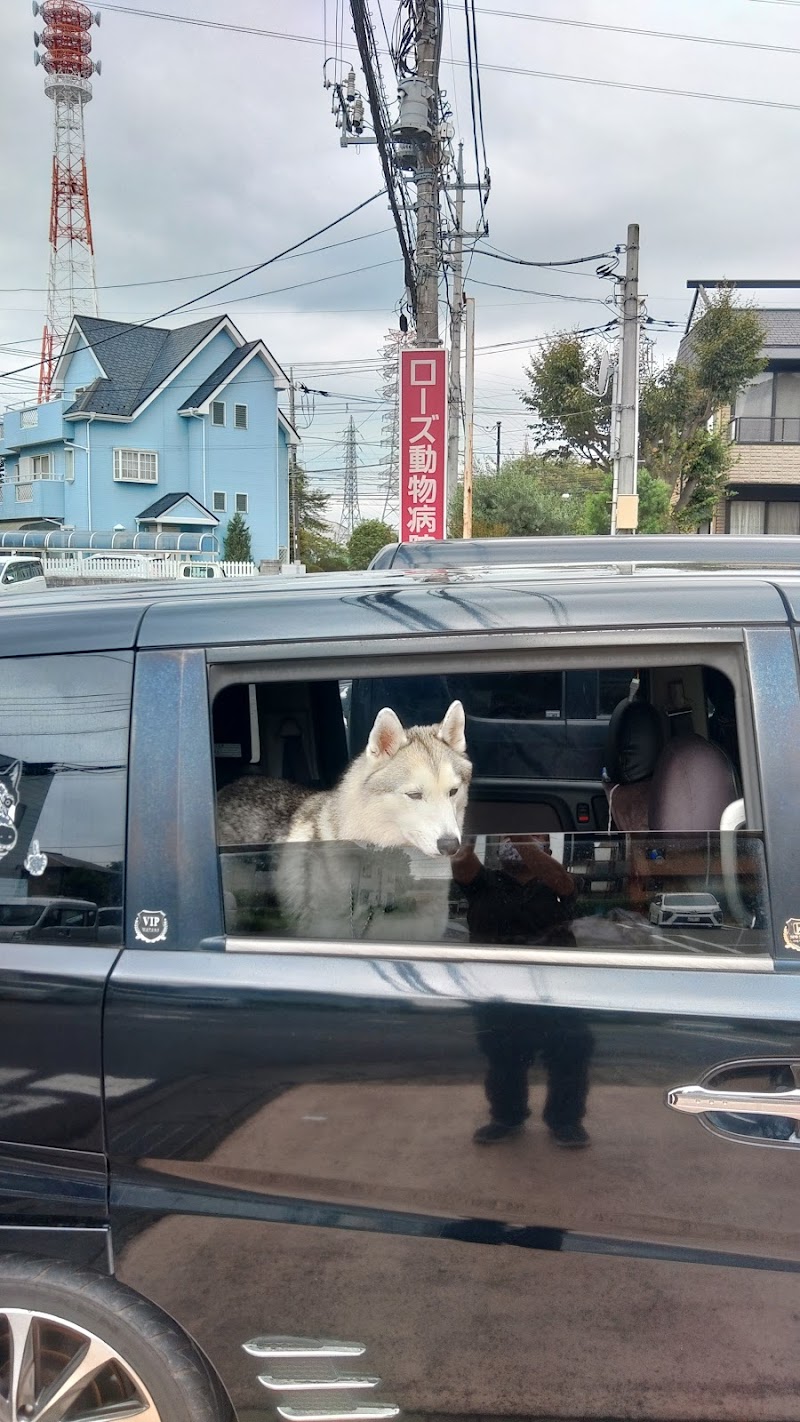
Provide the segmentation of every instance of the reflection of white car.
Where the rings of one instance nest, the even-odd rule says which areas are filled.
[[[649,918],[652,924],[660,926],[701,926],[711,928],[721,928],[723,921],[722,909],[712,893],[702,892],[687,893],[671,892],[657,895],[650,905]]]
[[[46,582],[41,558],[32,555],[16,554],[0,555],[0,593],[22,593],[46,589]]]

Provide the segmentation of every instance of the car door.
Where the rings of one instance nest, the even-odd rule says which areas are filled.
[[[202,650],[139,652],[132,742],[128,944],[111,977],[105,1020],[105,1070],[113,1079],[140,1080],[140,1092],[106,1102],[113,1230],[117,1275],[167,1309],[207,1350],[243,1418],[507,1419],[646,1418],[692,1422],[800,1420],[800,1228],[794,1073],[800,1065],[800,986],[788,924],[800,916],[788,831],[800,800],[798,683],[792,640],[786,626],[694,632],[732,670],[746,770],[747,831],[727,843],[729,891],[731,848],[745,912],[722,940],[642,937],[648,910],[596,915],[582,943],[551,931],[533,947],[453,937],[436,944],[378,943],[364,936],[296,941],[273,929],[237,880],[217,878],[208,671]],[[520,1062],[531,1064],[530,1120],[492,1145],[476,1139],[491,1095],[518,1083]],[[320,648],[320,676],[366,677],[374,667],[351,647],[345,657]],[[231,654],[231,676],[298,677],[272,651],[261,668]],[[254,885],[269,869],[253,845],[243,856]],[[552,1129],[568,1117],[588,1130],[588,1143]],[[688,635],[677,628],[659,635],[676,648]],[[645,853],[673,853],[669,838]]]
[[[121,941],[121,929],[103,946],[97,945],[96,904],[122,904],[126,806],[127,750],[133,661],[131,652],[0,656],[0,900],[6,925],[0,936],[0,1232],[6,1248],[75,1256],[93,1263],[106,1260],[106,1174],[103,1139],[100,1045],[104,989]]]

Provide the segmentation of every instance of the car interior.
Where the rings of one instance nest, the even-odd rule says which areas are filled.
[[[221,686],[212,704],[217,791],[241,777],[258,776],[287,780],[314,790],[330,789],[364,747],[379,709],[389,705],[406,725],[438,723],[453,699],[463,702],[473,774],[464,828],[485,864],[495,861],[504,838],[536,835],[567,865],[592,916],[613,909],[650,919],[650,904],[659,892],[713,892],[723,902],[724,921],[749,937],[750,952],[765,914],[761,842],[746,826],[735,687],[723,670],[701,663],[483,673],[442,671],[434,675],[375,676],[348,681],[232,681]],[[235,857],[229,847],[222,851],[223,868],[238,856],[238,885],[249,846],[242,846]]]

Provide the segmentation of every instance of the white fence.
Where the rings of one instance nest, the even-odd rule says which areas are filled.
[[[257,576],[259,570],[253,562],[195,562],[183,559],[97,552],[81,557],[66,557],[47,554],[41,555],[47,579],[106,581],[177,580],[193,582],[222,577],[232,578]]]

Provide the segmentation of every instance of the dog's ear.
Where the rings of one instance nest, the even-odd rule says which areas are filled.
[[[404,746],[408,744],[408,737],[396,713],[391,708],[384,708],[379,711],[370,734],[366,749],[367,756],[376,761],[385,757],[391,758]]]
[[[440,726],[437,733],[438,738],[444,742],[453,750],[462,755],[466,754],[465,721],[465,713],[462,703],[457,700],[450,705]]]
[[[17,794],[20,782],[22,769],[21,762],[17,760],[12,762],[4,771],[0,773],[12,792],[12,793]]]

